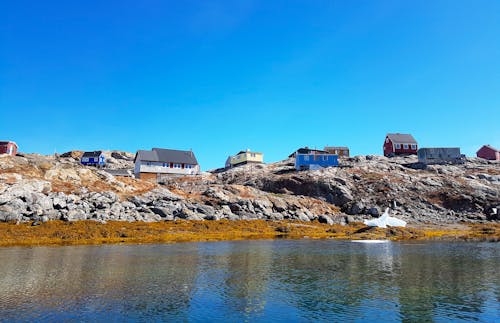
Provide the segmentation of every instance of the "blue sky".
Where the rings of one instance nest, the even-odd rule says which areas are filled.
[[[349,145],[353,154],[382,154],[382,144],[386,132],[412,133],[422,147],[457,146],[470,156],[485,142],[500,148],[500,1],[197,1],[0,1],[0,107],[3,117],[0,138],[17,141],[21,151],[47,154],[72,150],[114,149],[132,151],[156,147],[194,150],[203,169],[222,166],[227,156],[245,148],[264,152],[266,162],[279,161],[300,146]]]

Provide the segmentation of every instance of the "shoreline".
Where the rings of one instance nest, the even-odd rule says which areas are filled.
[[[385,229],[368,227],[361,223],[355,223],[347,225],[330,225],[316,222],[248,220],[193,221],[185,220],[148,223],[144,222],[127,222],[111,221],[105,224],[95,221],[87,220],[74,222],[52,221],[35,226],[30,222],[18,224],[12,223],[0,223],[0,247],[33,246],[99,245],[116,244],[141,244],[249,240],[274,239],[316,239],[359,240],[424,241],[487,241],[496,242],[500,241],[500,224],[418,224],[410,225],[405,228],[395,227]]]

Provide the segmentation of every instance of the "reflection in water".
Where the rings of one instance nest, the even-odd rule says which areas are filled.
[[[350,320],[395,321],[475,320],[494,321],[499,314],[500,280],[497,269],[500,264],[500,245],[484,243],[434,243],[414,244],[402,243],[366,244],[332,241],[284,241],[262,241],[176,244],[172,245],[104,246],[13,248],[0,248],[0,320],[43,321],[77,320],[94,321],[110,320],[241,321],[267,321],[274,319],[285,321],[335,321]]]

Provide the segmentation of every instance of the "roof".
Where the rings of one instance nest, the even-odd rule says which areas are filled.
[[[82,156],[83,159],[85,157],[90,158],[95,158],[99,157],[102,153],[102,151],[91,151],[87,152],[84,152]]]
[[[326,146],[325,145],[324,150],[331,149],[347,150],[349,150],[349,148],[345,146]]]
[[[142,161],[163,162],[181,163],[186,164],[190,164],[197,165],[198,163],[196,157],[192,151],[188,151],[167,149],[158,148],[154,148],[151,150],[141,150],[137,151],[134,161],[138,160]]]
[[[478,151],[482,149],[483,148],[487,148],[497,152],[500,152],[500,150],[495,148],[492,146],[488,144],[484,145],[478,150]]]
[[[257,152],[256,152],[248,150],[245,151],[241,150],[243,151],[239,151],[235,156],[248,153],[258,154],[262,154],[263,153]]]
[[[290,153],[289,158],[294,157],[297,153],[300,154],[309,154],[314,153],[327,154],[331,154],[328,152],[323,150],[313,149],[306,147],[302,148],[300,148],[291,154]]]
[[[389,133],[387,136],[393,143],[398,143],[413,144],[417,144],[416,140],[415,140],[411,134],[390,133]]]
[[[0,141],[0,144],[6,144],[11,143],[15,145],[17,148],[18,146],[15,142],[11,141],[7,141],[3,140],[5,141]]]

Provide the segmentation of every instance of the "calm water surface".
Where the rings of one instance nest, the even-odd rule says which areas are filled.
[[[199,321],[260,322],[373,321],[500,322],[500,243],[399,243],[367,244],[333,241],[277,241],[218,242],[214,243],[187,243],[168,245],[131,245],[21,248],[0,248],[0,321],[105,321],[112,322],[135,321]]]

